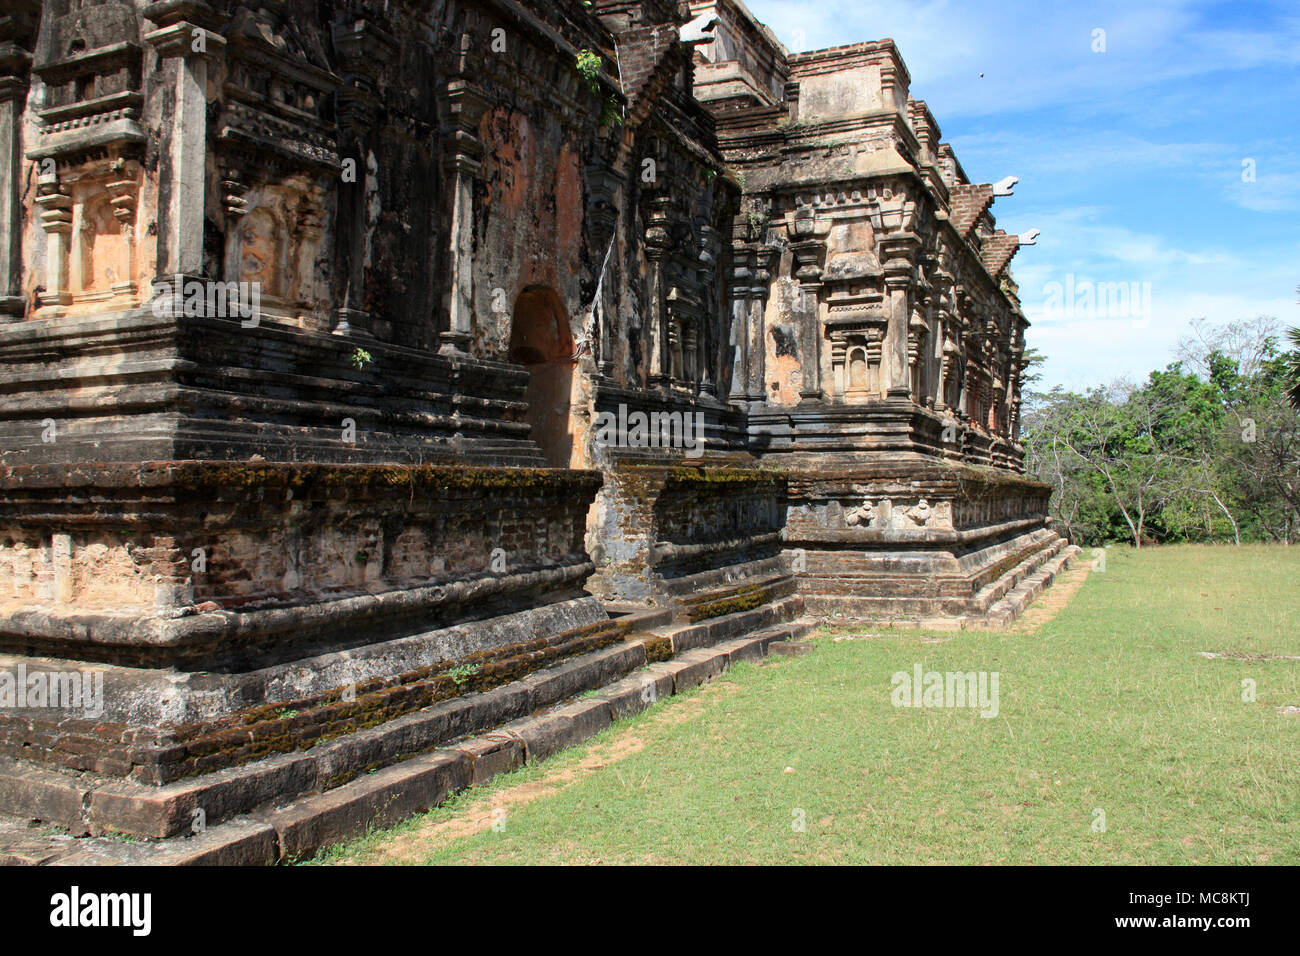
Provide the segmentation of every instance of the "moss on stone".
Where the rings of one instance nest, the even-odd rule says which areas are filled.
[[[338,687],[316,697],[262,705],[240,712],[220,722],[189,725],[175,729],[178,739],[184,741],[186,755],[168,775],[170,779],[180,779],[276,754],[308,749],[349,734],[368,729],[423,708],[470,693],[481,692],[515,681],[545,666],[622,642],[630,628],[630,621],[600,621],[554,636],[481,651],[415,670],[387,680],[376,679],[355,687],[355,699],[345,699],[350,688]]]
[[[753,609],[767,602],[770,597],[770,589],[757,585],[752,585],[738,589],[726,597],[714,600],[703,600],[688,608],[687,613],[688,620],[692,623],[729,614]]]

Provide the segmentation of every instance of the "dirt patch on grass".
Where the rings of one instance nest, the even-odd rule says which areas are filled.
[[[490,830],[496,825],[507,824],[510,811],[556,795],[588,775],[620,762],[644,749],[645,743],[640,735],[656,727],[682,724],[700,716],[718,696],[736,692],[737,685],[723,679],[712,681],[690,697],[675,699],[637,728],[629,728],[617,733],[606,743],[588,746],[587,752],[574,763],[558,766],[538,779],[499,790],[478,799],[450,819],[423,823],[363,850],[352,857],[333,861],[334,865],[387,865],[420,863],[452,842]]]
[[[1020,616],[1008,629],[1008,633],[1024,633],[1036,631],[1048,623],[1062,610],[1066,607],[1074,596],[1082,587],[1093,567],[1092,562],[1078,561],[1063,573],[1057,576],[1051,585],[1035,600],[1028,606]]]

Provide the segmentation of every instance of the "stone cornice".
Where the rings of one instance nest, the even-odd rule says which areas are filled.
[[[215,58],[228,43],[225,38],[192,22],[181,20],[147,34],[142,38],[165,58],[175,57],[182,58],[198,57],[208,59]],[[197,51],[194,47],[194,41],[200,37],[203,39],[202,48]]]

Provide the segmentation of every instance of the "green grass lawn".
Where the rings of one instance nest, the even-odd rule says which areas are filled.
[[[812,655],[739,666],[712,683],[611,728],[585,745],[461,795],[437,810],[323,855],[319,862],[494,863],[948,863],[1199,864],[1300,863],[1300,716],[1286,716],[1281,708],[1300,705],[1300,661],[1268,658],[1300,655],[1300,548],[1183,546],[1143,550],[1114,548],[1065,609],[1035,631],[930,634],[912,631],[844,640],[855,631],[822,634]],[[984,719],[973,709],[897,708],[891,704],[891,675],[920,663],[925,671],[997,671],[1000,713]],[[471,824],[495,807],[497,829]],[[1243,701],[1243,681],[1254,681],[1255,702]],[[1241,655],[1209,659],[1204,651]]]

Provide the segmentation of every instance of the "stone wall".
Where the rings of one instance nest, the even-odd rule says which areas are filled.
[[[913,417],[914,445],[941,457],[1016,469],[1024,456],[1017,440],[1025,321],[1007,267],[1021,240],[995,229],[989,209],[996,195],[1009,195],[1013,184],[970,184],[926,106],[909,95],[910,77],[892,40],[876,41],[790,55],[753,23],[747,10],[732,0],[692,3],[692,11],[717,18],[716,39],[696,63],[701,97],[715,110],[722,152],[746,181],[741,212],[733,227],[733,321],[746,332],[733,335],[733,399],[748,401],[752,418],[779,420],[785,410],[803,419],[799,434],[818,444],[846,420],[898,417],[891,403],[905,401],[930,414]],[[779,97],[767,79],[773,57],[789,75]],[[766,53],[736,50],[728,38],[742,31]],[[752,94],[738,97],[726,75],[743,77]]]
[[[1059,537],[1045,528],[1049,486],[952,462],[871,464],[841,460],[825,462],[816,472],[794,469],[789,472],[789,506],[784,535],[788,558],[803,571],[799,581],[809,610],[835,617],[864,618],[885,622],[940,618],[977,618],[993,602],[992,593],[980,594],[1018,565],[1038,561]]]
[[[1011,186],[970,182],[887,39],[792,55],[736,0],[159,0],[10,0],[0,27],[0,672],[95,672],[108,688],[102,715],[0,713],[0,806],[39,807],[80,792],[99,824],[162,837],[178,831],[193,775],[205,794],[237,778],[223,814],[323,787],[576,692],[566,666],[594,681],[748,629],[785,626],[803,612],[875,620],[978,620],[1060,546],[1045,517],[1048,488],[1023,480],[1017,424],[1026,326],[1008,264],[1023,240],[996,229],[990,208]],[[635,415],[674,415],[692,431],[649,443]],[[166,820],[131,817],[166,803]]]
[[[719,588],[771,575],[786,580],[790,572],[779,560],[785,513],[786,489],[784,476],[774,469],[762,467],[750,456],[714,457],[700,464],[669,456],[623,455],[613,461],[596,504],[594,527],[588,538],[599,573],[589,584],[590,590],[611,599],[672,606],[708,595],[718,598]]]
[[[0,475],[0,580],[7,612],[0,627],[0,649],[136,665],[243,668],[277,662],[323,647],[346,647],[393,636],[417,622],[423,628],[578,596],[592,567],[582,547],[586,513],[600,480],[594,473],[525,469],[241,464],[147,463],[137,466],[16,466]]]

